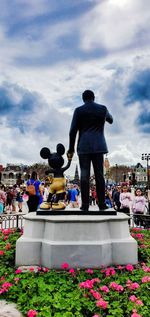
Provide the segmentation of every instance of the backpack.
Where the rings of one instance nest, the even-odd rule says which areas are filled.
[[[31,196],[36,195],[36,191],[35,186],[34,187],[35,181],[34,183],[30,183],[27,187],[27,191],[30,197]]]

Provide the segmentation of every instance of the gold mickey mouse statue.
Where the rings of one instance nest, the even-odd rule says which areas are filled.
[[[46,171],[47,176],[50,173],[54,175],[54,176],[51,181],[51,183],[49,189],[49,195],[47,201],[48,202],[44,202],[40,205],[40,209],[49,210],[49,209],[56,210],[61,210],[65,209],[66,206],[64,201],[66,192],[66,180],[64,176],[64,171],[66,171],[70,166],[73,155],[72,154],[68,156],[67,152],[68,161],[67,165],[63,168],[64,160],[62,156],[65,152],[65,148],[62,143],[58,143],[56,148],[56,152],[55,153],[51,153],[50,149],[46,147],[42,148],[40,152],[41,157],[44,159],[48,159],[48,163],[50,167],[50,169]],[[53,202],[53,198],[55,194],[55,202]]]

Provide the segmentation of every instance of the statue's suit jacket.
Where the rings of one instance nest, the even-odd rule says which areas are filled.
[[[79,132],[77,148],[77,153],[80,154],[103,153],[103,154],[108,152],[107,146],[104,134],[104,129],[105,121],[112,123],[113,119],[108,111],[106,106],[98,104],[92,101],[88,101],[83,105],[75,109],[73,116],[69,135],[70,137],[69,152],[74,152],[75,141],[77,132]]]

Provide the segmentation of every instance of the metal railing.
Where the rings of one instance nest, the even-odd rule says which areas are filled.
[[[0,215],[0,229],[17,228],[21,228],[19,229],[23,228],[24,219],[24,215],[26,214],[4,214]]]
[[[150,215],[148,214],[128,214],[128,215],[130,218],[130,224],[129,222],[130,227],[136,227],[136,226],[146,229],[150,228]]]
[[[27,213],[21,214],[18,213],[14,214],[4,214],[0,215],[0,229],[17,228],[23,228],[24,224],[24,215]],[[139,222],[138,227],[145,228],[145,229],[150,228],[150,215],[146,214],[144,215],[138,214],[127,214],[129,217],[129,226],[132,227],[136,227],[137,225],[137,221]]]

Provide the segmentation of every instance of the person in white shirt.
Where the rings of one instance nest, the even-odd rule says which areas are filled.
[[[123,186],[122,191],[120,194],[120,201],[121,205],[120,207],[120,211],[126,213],[126,214],[130,214],[131,205],[132,201],[132,196],[130,192],[128,190],[127,186]]]
[[[120,212],[122,212],[128,215],[129,216],[130,216],[130,212],[132,204],[132,194],[130,193],[128,188],[126,187],[128,186],[123,186],[122,191],[120,194],[120,202],[121,204],[120,208]],[[128,222],[129,226],[130,224],[130,219]]]
[[[137,188],[135,191],[135,196],[133,202],[133,209],[134,217],[134,221],[137,226],[143,226],[143,220],[141,216],[139,215],[143,215],[145,210],[146,202],[146,198],[143,196],[140,188]]]

